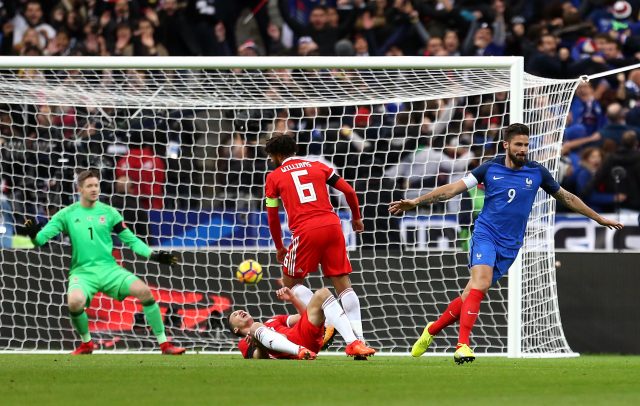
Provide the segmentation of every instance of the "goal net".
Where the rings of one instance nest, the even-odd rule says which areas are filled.
[[[357,236],[351,231],[349,209],[339,192],[330,195],[342,221],[353,269],[352,281],[361,301],[365,337],[370,345],[384,353],[406,353],[427,322],[435,319],[468,281],[468,248],[472,222],[482,208],[483,192],[479,187],[453,200],[393,218],[386,211],[391,200],[422,195],[437,186],[460,179],[465,173],[502,151],[501,134],[509,123],[522,121],[531,127],[531,156],[557,175],[562,135],[569,106],[577,82],[549,80],[522,74],[520,58],[301,58],[156,59],[26,58],[0,61],[0,127],[2,162],[2,234],[0,301],[0,350],[70,350],[78,341],[67,314],[66,292],[70,247],[64,234],[38,249],[29,249],[29,240],[16,235],[15,225],[33,217],[42,222],[77,199],[73,176],[89,167],[101,171],[102,200],[119,209],[134,232],[154,247],[181,252],[181,266],[170,270],[136,257],[116,240],[114,256],[151,286],[172,338],[187,348],[206,351],[234,351],[237,340],[225,328],[225,320],[232,308],[245,308],[257,319],[294,311],[278,301],[274,294],[281,271],[270,239],[264,207],[264,178],[271,167],[262,148],[272,134],[290,133],[299,142],[299,155],[328,163],[357,190],[367,231]],[[536,199],[518,266],[488,294],[472,337],[476,352],[522,356],[557,356],[572,354],[563,334],[557,300],[552,233],[555,203],[541,190]],[[145,323],[140,303],[130,298],[120,302],[98,293],[87,308],[92,334],[102,349],[135,350],[154,348],[154,340]],[[245,285],[234,279],[237,264],[251,257],[263,265],[264,277],[257,285]],[[449,327],[434,342],[428,353],[450,353],[457,337],[457,328]],[[307,279],[312,290],[327,284],[317,273]],[[342,349],[339,337],[331,350]],[[290,237],[282,212],[286,241]]]

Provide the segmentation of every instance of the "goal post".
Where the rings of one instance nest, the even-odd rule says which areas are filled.
[[[467,255],[470,226],[482,203],[482,190],[395,219],[384,213],[391,199],[421,195],[436,186],[459,179],[474,166],[500,152],[500,132],[513,121],[531,126],[531,156],[557,175],[563,129],[577,80],[551,80],[524,74],[522,57],[222,57],[0,57],[0,132],[6,197],[16,224],[28,217],[46,218],[76,199],[73,183],[74,173],[91,167],[101,170],[104,201],[116,205],[136,232],[157,248],[183,251],[183,265],[171,271],[147,263],[118,248],[126,267],[150,284],[176,341],[190,348],[211,351],[233,351],[235,340],[224,328],[224,317],[234,305],[246,307],[257,319],[286,311],[272,294],[280,273],[269,237],[262,201],[264,175],[270,169],[262,148],[266,139],[276,132],[296,136],[303,155],[326,162],[357,189],[367,228],[361,237],[350,232],[348,205],[337,195],[330,195],[340,217],[354,267],[353,285],[360,296],[366,340],[385,353],[406,353],[426,322],[435,319],[468,280]],[[472,338],[478,353],[523,357],[573,356],[563,334],[557,300],[552,233],[555,208],[553,199],[539,191],[521,252],[507,279],[490,291]],[[0,259],[0,350],[69,350],[76,339],[68,320],[65,295],[69,258],[68,242],[62,237],[37,250],[3,249]],[[92,331],[103,348],[129,351],[150,348],[154,340],[144,326],[139,305],[130,299],[120,303],[98,294],[88,307]],[[266,274],[258,285],[243,285],[234,280],[235,268],[246,257],[260,261]],[[448,327],[428,353],[450,353],[456,334]],[[310,275],[308,282],[313,289],[323,285],[319,275]]]

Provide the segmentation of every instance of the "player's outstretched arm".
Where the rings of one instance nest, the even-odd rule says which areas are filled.
[[[279,263],[283,263],[287,251],[282,240],[282,233],[279,215],[278,207],[278,203],[277,199],[271,199],[267,198],[267,216],[270,233],[275,244],[277,252],[277,260]]]
[[[44,225],[31,219],[27,219],[24,224],[24,231],[30,238],[35,246],[41,246],[64,230],[64,223],[62,218],[61,220],[61,215],[56,214]]]
[[[166,251],[153,252],[151,248],[144,242],[137,237],[126,225],[121,219],[114,227],[113,229],[118,235],[121,241],[137,254],[158,263],[173,266],[179,264],[179,258],[175,255]]]
[[[392,214],[400,214],[405,211],[411,210],[420,205],[427,205],[448,200],[468,189],[467,186],[463,180],[459,180],[459,181],[438,187],[430,192],[415,199],[405,199],[392,202],[389,207],[389,212]]]
[[[599,214],[589,207],[578,197],[562,188],[560,188],[557,192],[553,194],[554,198],[573,211],[581,214],[595,221],[601,225],[613,229],[619,229],[624,228],[622,224],[599,215]]]
[[[335,183],[330,185],[344,194],[347,202],[350,208],[352,215],[352,227],[354,232],[361,233],[364,231],[364,224],[361,217],[359,203],[357,195],[354,189],[342,178],[338,177],[335,181]]]

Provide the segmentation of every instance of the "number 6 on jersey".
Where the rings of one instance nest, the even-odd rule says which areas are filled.
[[[291,172],[291,175],[301,204],[302,203],[307,203],[312,202],[317,200],[317,196],[312,183],[301,183],[300,177],[308,174],[308,170],[299,170]]]

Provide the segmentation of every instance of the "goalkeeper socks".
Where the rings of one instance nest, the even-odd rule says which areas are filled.
[[[84,309],[80,312],[76,313],[70,312],[71,321],[73,326],[80,336],[83,343],[91,342],[91,335],[89,331],[88,321],[88,317]]]
[[[261,325],[254,333],[254,338],[267,348],[279,352],[293,355],[297,355],[299,350],[299,346],[291,342],[284,336]]]
[[[165,331],[165,327],[162,319],[162,315],[158,304],[153,299],[143,304],[143,311],[148,324],[150,325],[154,335],[155,335],[159,344],[162,344],[167,341]]]
[[[310,301],[313,295],[313,293],[310,289],[305,286],[300,284],[295,284],[291,289],[291,290],[298,299],[306,306]]]
[[[469,337],[472,329],[478,316],[481,302],[484,298],[484,294],[482,291],[475,289],[471,289],[467,297],[462,304],[460,318],[460,329],[459,333],[458,344],[465,344],[469,345]]]
[[[459,295],[457,298],[451,301],[447,308],[437,320],[430,326],[428,330],[429,334],[434,335],[438,334],[441,330],[450,325],[454,323],[460,318],[460,314],[463,302]]]
[[[344,311],[333,295],[331,295],[323,302],[322,307],[327,322],[331,325],[338,331],[345,341],[347,345],[351,343],[357,339],[354,333],[349,320]]]
[[[362,326],[360,304],[358,297],[355,293],[352,288],[348,288],[339,294],[339,298],[345,313],[350,322],[353,331],[358,339],[364,342],[363,330]]]

